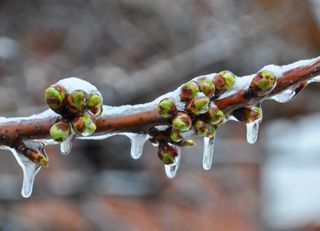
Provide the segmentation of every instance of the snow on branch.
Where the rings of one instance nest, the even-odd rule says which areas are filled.
[[[192,139],[196,136],[203,137],[204,142],[203,159],[203,168],[209,170],[212,165],[215,135],[219,127],[230,120],[234,120],[245,123],[247,128],[247,141],[252,144],[257,140],[259,127],[263,116],[261,104],[264,100],[274,100],[281,103],[289,102],[311,82],[320,82],[320,57],[313,59],[300,61],[284,66],[269,65],[264,67],[256,73],[251,75],[240,77],[229,71],[222,71],[197,77],[182,85],[175,90],[164,95],[149,103],[137,105],[129,105],[114,107],[103,105],[103,97],[96,87],[85,81],[74,77],[63,79],[47,88],[45,92],[45,99],[50,109],[38,114],[27,117],[9,118],[0,118],[0,148],[11,151],[23,170],[24,177],[22,191],[22,196],[27,197],[31,195],[34,178],[40,169],[48,167],[48,159],[44,149],[45,145],[59,144],[62,155],[70,153],[74,139],[104,139],[114,135],[126,135],[131,141],[131,157],[137,159],[141,156],[144,143],[148,140],[158,147],[158,156],[164,165],[166,174],[170,179],[176,175],[181,159],[181,147],[191,147],[196,144]]]

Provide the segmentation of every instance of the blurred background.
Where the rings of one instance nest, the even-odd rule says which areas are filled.
[[[229,230],[244,231],[267,230],[273,231],[310,230],[320,230],[320,113],[319,85],[312,85],[290,103],[280,104],[271,101],[264,103],[264,120],[258,144],[248,145],[245,140],[245,129],[243,125],[231,122],[221,128],[217,137],[214,166],[209,172],[202,169],[202,144],[200,139],[196,148],[183,151],[182,164],[176,178],[172,180],[166,179],[163,167],[157,157],[155,148],[147,144],[141,159],[137,161],[130,158],[130,141],[124,137],[114,137],[103,141],[77,142],[70,155],[60,156],[57,146],[47,147],[51,168],[41,171],[36,179],[33,195],[27,200],[20,196],[22,173],[12,154],[1,150],[0,175],[0,230],[118,230],[122,231],[199,230]],[[297,60],[316,57],[320,54],[320,0],[133,0],[94,0],[90,1],[38,0],[23,1],[13,0],[0,0],[0,116],[16,116],[29,115],[46,109],[43,94],[46,87],[64,77],[78,76],[96,85],[103,93],[105,103],[109,105],[133,104],[148,102],[198,75],[228,69],[239,75],[254,73],[266,64],[286,64]]]

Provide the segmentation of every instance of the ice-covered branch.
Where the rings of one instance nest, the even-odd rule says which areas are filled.
[[[117,134],[126,135],[132,141],[131,156],[136,159],[141,156],[144,143],[148,140],[158,147],[158,156],[164,164],[167,176],[171,178],[175,176],[181,158],[180,147],[190,147],[194,145],[193,137],[199,136],[204,138],[203,168],[207,170],[211,168],[215,134],[218,127],[230,120],[244,122],[247,127],[247,139],[249,143],[254,143],[257,139],[259,125],[262,120],[261,102],[267,99],[275,100],[282,103],[290,100],[310,83],[320,81],[320,57],[314,59],[299,61],[285,66],[267,65],[255,74],[239,77],[229,71],[224,71],[197,77],[179,87],[174,91],[166,94],[149,103],[138,105],[132,105],[114,107],[103,105],[102,96],[96,87],[85,81],[73,77],[61,80],[48,88],[45,93],[45,98],[50,108],[45,112],[27,117],[15,118],[0,118],[0,144],[2,148],[11,150],[24,172],[23,196],[28,197],[31,193],[33,180],[35,175],[41,167],[48,167],[47,157],[44,151],[44,146],[48,144],[60,144],[62,154],[70,153],[74,139],[103,139]]]

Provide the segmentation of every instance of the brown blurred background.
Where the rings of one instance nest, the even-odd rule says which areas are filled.
[[[119,230],[123,231],[194,230],[244,231],[265,230],[320,230],[320,149],[319,144],[320,130],[319,117],[320,105],[319,86],[311,85],[291,103],[279,104],[271,101],[264,103],[264,121],[259,141],[254,146],[246,143],[244,126],[236,123],[227,124],[219,130],[214,159],[214,167],[209,171],[202,170],[202,145],[200,140],[195,149],[183,151],[183,159],[177,177],[173,180],[167,179],[154,147],[147,143],[141,160],[131,160],[129,153],[129,140],[123,137],[115,137],[102,141],[78,141],[70,155],[61,157],[56,146],[46,148],[50,158],[50,168],[40,172],[36,180],[33,195],[28,199],[22,199],[20,192],[22,173],[12,155],[1,150],[0,175],[0,230]],[[239,75],[254,73],[266,64],[286,64],[297,60],[315,57],[320,54],[320,0],[131,0],[54,1],[44,0],[19,1],[0,0],[0,116],[17,116],[33,114],[45,109],[43,93],[47,86],[64,77],[78,76],[95,84],[102,91],[106,105],[134,104],[147,102],[166,92],[174,89],[180,84],[197,75],[228,69]]]

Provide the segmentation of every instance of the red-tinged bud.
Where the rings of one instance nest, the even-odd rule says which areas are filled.
[[[233,111],[232,114],[235,118],[242,122],[249,123],[253,122],[257,120],[261,120],[263,115],[262,110],[260,107],[243,107],[245,108],[240,108]]]
[[[182,132],[190,130],[192,123],[192,121],[189,115],[185,113],[181,112],[178,112],[174,117],[172,121],[172,127]]]
[[[88,97],[87,95],[84,91],[80,90],[74,90],[68,97],[68,108],[71,112],[76,113],[78,113],[85,109]]]
[[[63,88],[59,86],[55,85],[48,87],[45,92],[45,99],[48,105],[51,109],[57,113],[61,113],[63,111],[67,101],[66,98],[66,90]]]
[[[180,131],[178,129],[172,128],[170,137],[172,141],[178,143],[182,141],[183,139],[184,138],[180,135]]]
[[[215,89],[221,91],[225,91],[229,89],[234,85],[235,81],[235,76],[232,72],[228,71],[221,71],[223,72],[219,72],[213,79],[213,82],[215,86]]]
[[[93,115],[91,113],[87,112],[82,114],[81,115],[76,117],[72,122],[72,126],[75,132],[83,136],[89,136],[95,132],[96,128],[95,119]]]
[[[187,106],[186,108],[187,112],[188,112],[194,115],[199,115],[206,112],[208,109],[208,107],[210,100],[208,97],[199,97],[192,100],[191,101]]]
[[[276,83],[276,79],[275,75],[271,72],[266,70],[262,70],[254,77],[251,83],[250,88],[254,91],[256,95],[261,96],[263,96],[270,92],[274,87]]]
[[[162,100],[161,100],[158,106],[159,114],[164,118],[171,118],[177,111],[177,109],[173,100],[167,98]]]
[[[189,139],[187,140],[183,140],[180,145],[181,147],[188,148],[194,147],[196,144],[194,140]]]
[[[70,135],[71,134],[71,130],[69,125],[70,124],[64,121],[60,121],[52,125],[49,132],[51,137],[56,141],[61,142],[65,141]]]
[[[205,116],[205,120],[212,125],[217,125],[221,123],[224,119],[225,117],[223,111],[216,107],[210,107],[207,112],[206,112],[204,116]]]
[[[180,93],[180,97],[182,101],[188,101],[194,98],[195,95],[199,92],[199,88],[197,84],[198,83],[192,82],[194,81],[190,81],[182,85]]]
[[[48,161],[47,157],[40,152],[40,151],[33,149],[29,148],[22,142],[17,142],[19,143],[15,144],[15,149],[16,147],[17,151],[24,155],[26,157],[33,162],[39,165],[44,168],[47,168],[48,166]]]
[[[202,137],[213,137],[215,135],[216,131],[216,127],[205,122],[199,119],[197,119],[194,125],[195,127],[196,134]]]
[[[90,110],[93,114],[93,115],[97,116],[101,115],[103,108],[103,98],[99,92],[94,92],[89,95],[89,98],[87,102],[87,109]]]
[[[212,81],[209,79],[205,77],[202,77],[198,78],[197,82],[199,86],[200,91],[204,93],[207,97],[211,98],[214,94],[215,90],[215,87]]]
[[[160,144],[159,147],[158,152],[158,156],[162,162],[166,165],[169,165],[175,163],[176,159],[178,156],[178,151],[177,147],[173,146],[174,145],[164,144]]]

